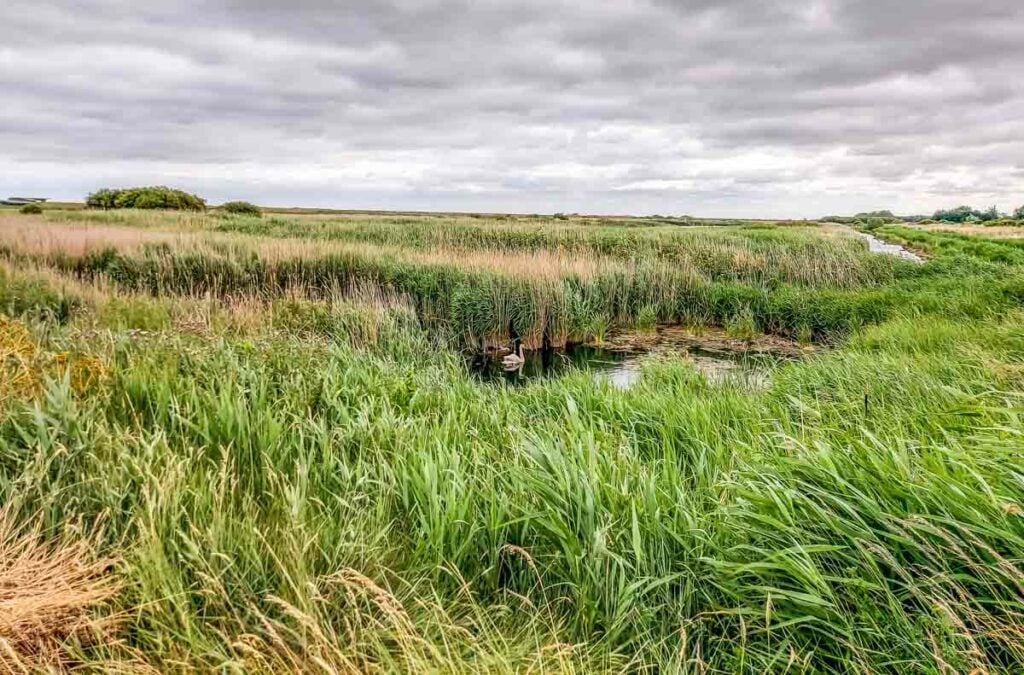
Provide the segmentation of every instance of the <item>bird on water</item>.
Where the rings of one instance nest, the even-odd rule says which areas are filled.
[[[525,358],[523,354],[522,342],[519,342],[516,348],[509,354],[503,357],[502,364],[505,369],[511,371],[522,367],[525,362]]]

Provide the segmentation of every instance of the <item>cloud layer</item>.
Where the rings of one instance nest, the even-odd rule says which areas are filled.
[[[196,191],[213,200],[244,198],[266,204],[380,208],[802,216],[880,208],[919,212],[963,202],[1012,208],[1024,202],[1024,6],[1017,0],[717,0],[399,0],[341,3],[325,0],[181,0],[168,8],[125,0],[6,0],[0,8],[0,191],[78,198],[100,186],[160,182]]]

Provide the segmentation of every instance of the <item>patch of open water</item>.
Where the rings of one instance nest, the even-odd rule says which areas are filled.
[[[868,233],[858,232],[857,234],[867,240],[870,253],[893,255],[906,260],[919,263],[923,263],[924,259],[918,255],[897,244],[890,244]]]
[[[596,380],[606,380],[616,387],[624,389],[631,387],[640,377],[642,363],[647,360],[661,358],[680,358],[691,364],[713,383],[732,381],[752,386],[762,386],[767,383],[772,368],[779,360],[763,354],[710,352],[692,348],[682,350],[626,351],[606,349],[583,344],[560,349],[529,351],[524,353],[525,361],[520,368],[508,369],[503,365],[501,355],[492,354],[476,355],[468,361],[469,370],[480,380],[495,383],[504,382],[514,386],[545,378],[555,378],[580,370],[589,371]]]

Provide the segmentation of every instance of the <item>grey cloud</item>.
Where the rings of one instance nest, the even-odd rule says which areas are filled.
[[[975,196],[1011,208],[1024,200],[1024,38],[1024,5],[1014,0],[792,0],[778,4],[752,0],[522,0],[393,0],[344,4],[326,0],[183,0],[161,4],[112,0],[7,0],[0,9],[0,88],[0,192],[48,192],[57,197],[75,197],[104,184],[155,181],[179,184],[216,200],[237,197],[261,202],[352,207],[439,208],[811,216],[822,212],[884,206],[916,212]]]

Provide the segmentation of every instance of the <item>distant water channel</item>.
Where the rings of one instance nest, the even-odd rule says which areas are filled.
[[[912,252],[897,244],[890,244],[870,234],[862,232],[856,234],[866,239],[870,252],[878,254],[894,255],[900,258],[914,262],[920,263],[924,262],[923,258]]]

